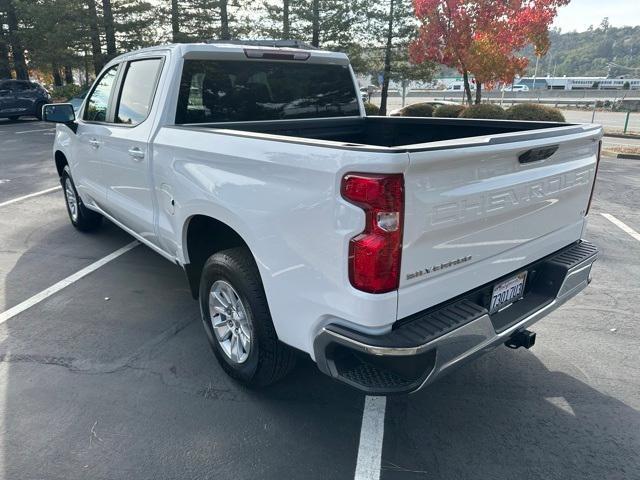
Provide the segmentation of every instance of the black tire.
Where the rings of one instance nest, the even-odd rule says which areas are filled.
[[[295,365],[296,353],[292,348],[279,341],[270,314],[266,298],[257,267],[250,252],[245,248],[239,247],[221,251],[211,256],[205,263],[201,276],[199,296],[203,323],[212,349],[220,364],[227,374],[244,385],[253,388],[262,387],[272,384],[287,375]],[[243,363],[234,363],[223,350],[214,333],[209,308],[209,297],[212,286],[219,279],[232,286],[241,300],[251,327],[251,345],[248,357]]]
[[[35,111],[36,111],[35,115],[38,120],[41,121],[42,121],[43,118],[42,113],[42,109],[45,104],[46,103],[38,103],[36,106]]]
[[[94,231],[99,228],[102,222],[103,218],[100,214],[85,207],[77,191],[71,175],[68,165],[62,171],[61,182],[66,206],[70,221],[75,228],[83,232],[89,232]],[[72,207],[70,204],[69,194],[67,192],[67,187],[71,188],[76,200],[76,214],[72,213]]]
[[[17,116],[11,116],[7,117],[10,121],[16,121],[21,117]]]

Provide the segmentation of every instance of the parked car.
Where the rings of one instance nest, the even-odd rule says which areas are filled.
[[[219,362],[228,374],[249,386],[265,386],[282,377],[292,368],[298,351],[306,352],[324,373],[368,393],[383,394],[414,391],[436,380],[457,366],[503,343],[515,348],[532,346],[536,336],[526,328],[586,288],[598,249],[582,239],[594,187],[602,128],[596,125],[441,118],[367,117],[346,55],[313,49],[264,47],[254,44],[178,44],[140,50],[113,58],[101,73],[76,117],[72,105],[46,105],[45,120],[58,122],[53,152],[71,223],[80,231],[95,230],[106,217],[153,250],[184,269],[193,295],[199,301],[205,332]]]
[[[7,118],[15,120],[22,116],[30,116],[42,119],[42,107],[47,103],[51,101],[51,97],[46,89],[37,83],[24,80],[0,80],[0,118]]]
[[[460,91],[460,92],[464,91],[464,83],[462,82],[457,82],[452,84],[451,84],[446,87],[446,91]],[[475,87],[476,88],[474,83],[470,83],[469,86],[471,91],[475,91]]]
[[[523,84],[515,84],[517,85],[512,85],[506,86],[502,88],[502,91],[509,92],[526,92],[530,91],[529,87],[527,85]]]

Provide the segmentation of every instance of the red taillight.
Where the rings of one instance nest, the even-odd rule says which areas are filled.
[[[349,275],[351,284],[357,289],[371,293],[382,293],[396,290],[399,286],[404,210],[404,179],[402,174],[360,174],[355,173],[345,175],[342,181],[341,193],[346,200],[364,209],[366,221],[365,230],[350,240],[349,251]]]
[[[596,181],[601,155],[602,141],[599,141],[598,146],[596,160],[596,164],[592,186],[588,203],[585,215],[586,216],[589,212],[593,197]]]

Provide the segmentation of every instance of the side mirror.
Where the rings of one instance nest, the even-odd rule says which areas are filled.
[[[67,124],[75,121],[75,113],[72,104],[47,104],[43,106],[42,117],[44,121],[56,123],[62,123]]]
[[[67,125],[75,133],[77,127],[75,113],[73,106],[70,104],[61,103],[63,104],[47,104],[42,107],[42,119],[47,122],[60,123]]]

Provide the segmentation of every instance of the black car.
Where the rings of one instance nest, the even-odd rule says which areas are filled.
[[[0,118],[8,118],[14,120],[22,116],[34,116],[41,120],[42,114],[42,106],[47,103],[51,103],[51,97],[45,88],[36,83],[24,80],[0,80]]]

